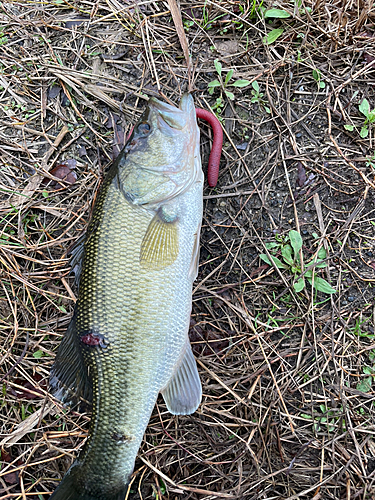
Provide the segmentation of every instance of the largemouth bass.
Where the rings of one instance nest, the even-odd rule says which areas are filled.
[[[189,321],[192,303],[192,284],[197,275],[203,199],[202,195],[203,183],[199,146],[199,133],[193,99],[187,94],[182,97],[179,108],[151,98],[144,114],[134,129],[131,137],[108,173],[95,205],[84,243],[82,267],[77,301],[73,317],[59,348],[50,376],[51,392],[64,403],[71,404],[82,398],[92,401],[92,413],[88,441],[52,496],[52,500],[124,500],[137,453],[157,398],[160,391],[171,414],[192,414],[201,402],[201,384],[188,337]]]

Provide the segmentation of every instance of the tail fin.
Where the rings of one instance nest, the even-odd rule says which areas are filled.
[[[76,473],[79,469],[73,472],[74,468],[72,467],[66,474],[59,485],[50,498],[50,500],[124,500],[128,489],[128,485],[126,485],[120,490],[107,492],[108,494],[102,491],[98,491],[97,492],[93,481],[90,485],[91,486],[90,491],[84,491],[81,484],[78,483]]]

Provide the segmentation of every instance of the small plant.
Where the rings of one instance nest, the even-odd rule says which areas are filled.
[[[371,333],[368,328],[362,328],[362,325],[366,324],[368,321],[367,319],[363,320],[357,319],[355,325],[350,331],[352,334],[358,337],[362,338],[366,338],[371,340],[375,339],[375,334]]]
[[[342,407],[335,409],[329,409],[325,404],[320,404],[319,407],[322,416],[316,416],[314,419],[314,427],[316,432],[319,432],[324,425],[328,432],[333,432],[337,426],[341,417],[340,413],[342,413],[343,409]],[[312,415],[302,413],[301,417],[312,420],[313,419]],[[342,427],[344,431],[346,429],[345,420],[343,417],[342,422]]]
[[[229,99],[234,100],[234,94],[227,89],[227,87],[231,87],[242,88],[248,86],[251,82],[247,80],[242,80],[240,79],[230,83],[234,72],[233,68],[229,70],[224,80],[223,81],[222,74],[222,65],[217,58],[214,62],[216,71],[217,71],[219,79],[209,82],[208,87],[208,92],[212,95],[216,87],[220,87],[221,89]]]
[[[322,77],[321,73],[319,69],[314,69],[312,73],[312,75],[314,79],[317,83],[319,89],[324,89],[326,85],[324,81],[322,81]]]
[[[265,105],[265,101],[262,99],[264,94],[260,92],[260,88],[258,82],[253,80],[252,85],[253,89],[251,92],[253,96],[251,100],[252,103],[257,103],[262,106],[264,106],[265,111],[270,114],[271,112],[270,108]]]
[[[260,254],[260,258],[269,265],[273,265],[280,269],[288,269],[294,275],[294,281],[293,285],[295,292],[300,293],[306,286],[305,280],[318,291],[329,294],[337,292],[328,282],[316,274],[315,268],[323,268],[327,266],[324,260],[326,257],[326,252],[323,247],[318,251],[316,261],[314,258],[304,263],[307,269],[301,277],[302,269],[300,253],[303,243],[301,235],[296,230],[290,230],[287,237],[283,238],[277,235],[275,236],[276,242],[266,243],[266,247],[271,253],[271,259],[265,254]],[[276,253],[281,253],[282,260],[276,257]],[[309,266],[314,266],[310,270]]]
[[[359,134],[361,138],[366,138],[369,133],[369,127],[375,123],[375,109],[371,110],[370,105],[367,99],[363,99],[363,100],[359,106],[359,110],[365,117],[365,121],[360,130]],[[344,125],[344,128],[349,131],[353,131],[355,127],[350,124],[346,124],[348,125]]]
[[[375,377],[375,370],[369,366],[365,366],[362,368],[364,376],[365,375],[369,375],[369,377],[364,378],[356,385],[356,389],[362,392],[367,393],[371,391],[374,377]]]
[[[368,136],[369,130],[369,125],[372,125],[375,121],[375,109],[371,110],[370,105],[367,99],[363,99],[362,103],[359,106],[359,110],[365,117],[365,122],[361,129],[360,134],[361,138],[365,138]]]
[[[366,166],[369,167],[370,167],[375,170],[375,151],[374,153],[371,157],[367,157]]]
[[[8,38],[4,32],[4,28],[0,28],[0,46],[3,45],[4,45],[8,42]]]
[[[185,31],[189,31],[190,28],[194,25],[194,21],[192,20],[183,20],[183,23]]]

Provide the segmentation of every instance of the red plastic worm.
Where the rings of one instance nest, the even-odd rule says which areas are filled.
[[[219,121],[216,116],[204,109],[196,108],[196,113],[197,117],[202,119],[208,122],[211,126],[213,130],[214,135],[213,142],[208,164],[208,171],[207,175],[208,181],[209,186],[213,187],[216,186],[218,178],[219,170],[220,159],[222,150],[223,140],[223,133],[221,125]]]

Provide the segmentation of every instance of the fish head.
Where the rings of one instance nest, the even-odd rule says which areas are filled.
[[[193,97],[189,94],[184,94],[178,107],[161,101],[155,98],[150,98],[148,105],[140,120],[135,126],[127,144],[124,149],[126,156],[126,161],[124,165],[126,171],[123,177],[122,187],[132,201],[137,204],[156,203],[166,199],[170,199],[187,190],[192,183],[202,179],[202,175],[199,147],[199,131]]]

